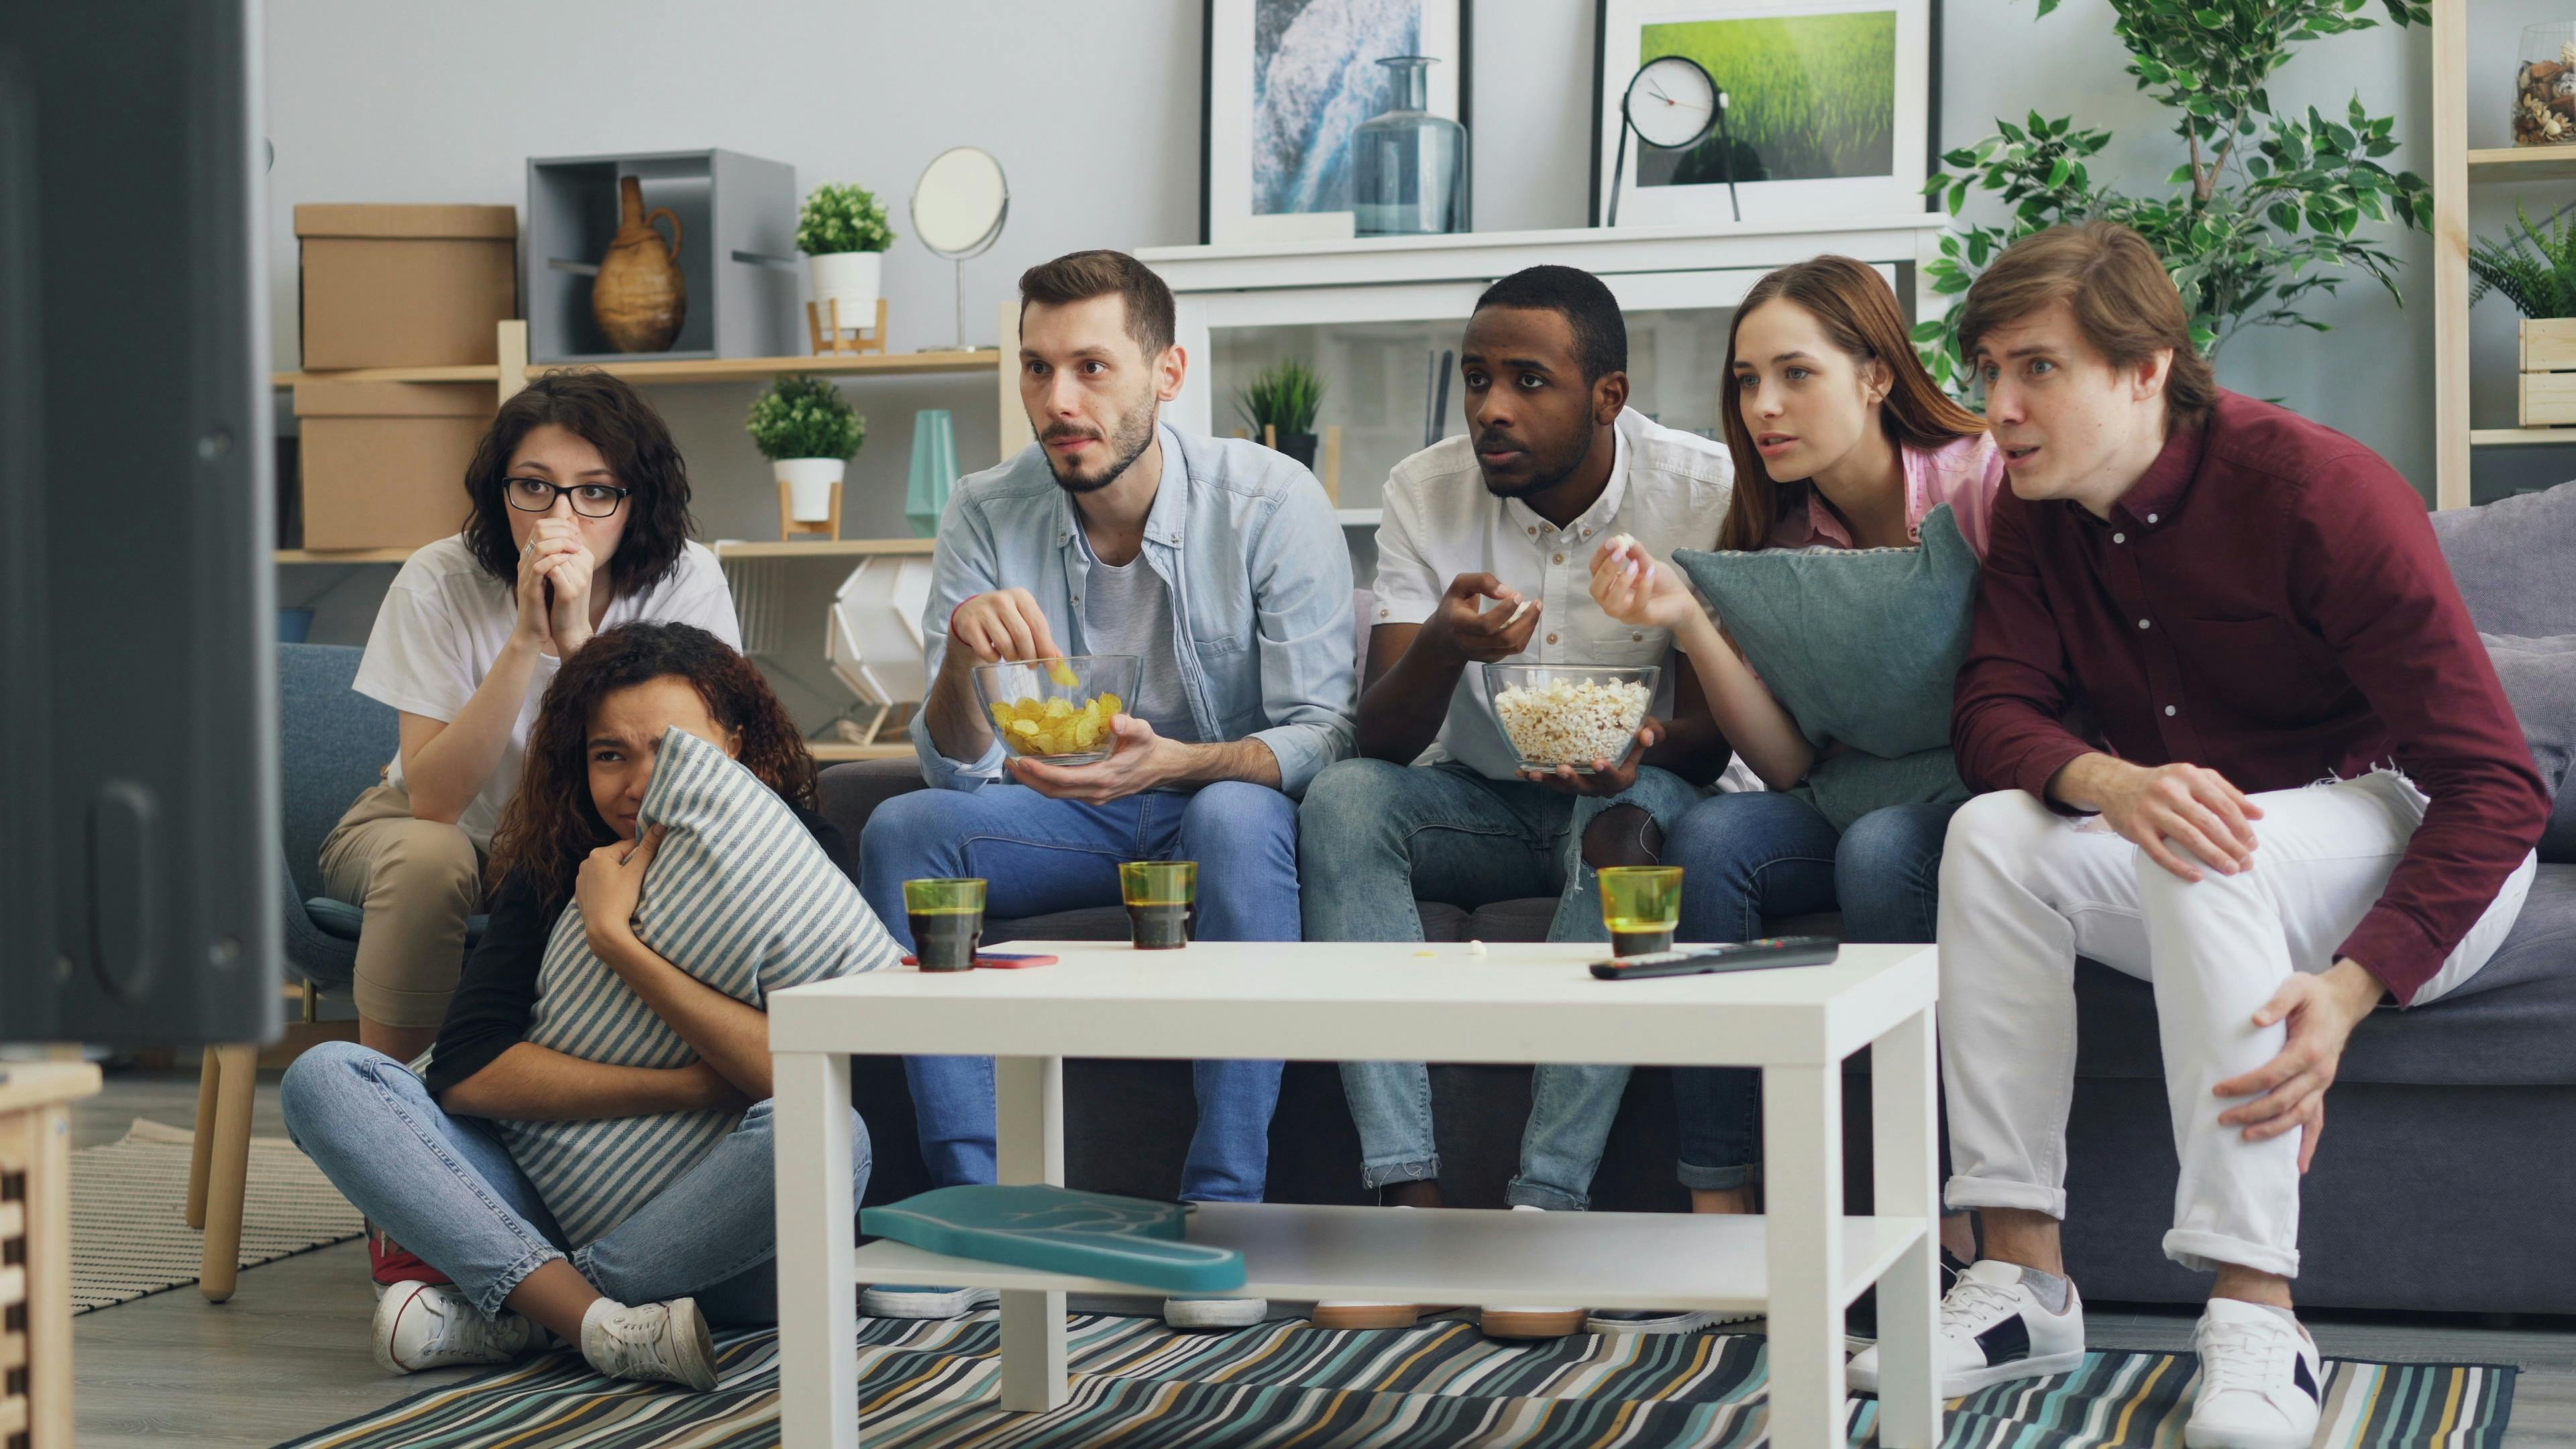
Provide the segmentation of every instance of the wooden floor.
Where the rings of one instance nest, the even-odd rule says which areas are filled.
[[[267,1446],[371,1411],[425,1388],[471,1376],[470,1368],[400,1378],[382,1373],[372,1360],[367,1334],[373,1305],[363,1245],[354,1241],[246,1271],[231,1302],[210,1306],[189,1286],[76,1318],[77,1436],[82,1449],[113,1449],[124,1445]],[[2521,1366],[2510,1444],[2576,1449],[2576,1320],[2527,1319],[2506,1324],[2411,1314],[2401,1321],[2309,1320],[2327,1355],[2381,1360],[2492,1362]],[[117,1074],[75,1119],[75,1148],[115,1141],[137,1115],[184,1127],[194,1123],[194,1074]],[[2189,1314],[2097,1310],[2087,1326],[2093,1346],[2187,1351],[2193,1319]],[[282,1137],[273,1076],[262,1079],[253,1130]]]

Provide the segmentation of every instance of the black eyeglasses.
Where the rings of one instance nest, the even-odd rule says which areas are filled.
[[[504,480],[505,496],[510,507],[522,511],[541,513],[551,511],[558,496],[569,496],[574,513],[591,519],[613,516],[631,491],[624,487],[596,484],[562,485],[530,477],[515,477]]]

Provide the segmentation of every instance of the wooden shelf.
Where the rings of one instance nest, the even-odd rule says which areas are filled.
[[[274,562],[279,565],[399,565],[405,562],[415,550],[404,548],[379,548],[358,550],[320,551],[301,549],[277,550],[274,554]]]
[[[2576,446],[2576,427],[2545,428],[2477,429],[2470,433],[2471,446]]]
[[[912,758],[917,752],[908,739],[872,744],[859,744],[837,740],[807,740],[809,752],[818,763],[834,763],[871,760]]]
[[[276,388],[287,389],[306,382],[467,382],[497,385],[501,372],[497,364],[367,368],[321,371],[278,372],[272,376]]]
[[[940,351],[897,354],[826,355],[797,357],[625,361],[575,364],[530,364],[526,372],[532,378],[560,367],[593,367],[631,381],[683,384],[762,380],[789,373],[825,375],[934,375],[998,371],[1002,354],[997,348],[972,351]]]
[[[935,539],[917,538],[792,541],[717,540],[712,547],[720,561],[820,557],[902,556],[930,556],[934,551]]]
[[[2474,149],[2467,153],[2467,166],[2475,180],[2511,183],[2576,180],[2576,145]]]
[[[528,363],[524,374],[531,379],[562,368],[592,367],[632,381],[678,384],[758,381],[789,373],[828,375],[940,375],[997,371],[1002,354],[996,348],[968,352],[947,350],[906,354],[714,359],[648,359],[593,363]],[[333,381],[370,382],[474,382],[497,385],[501,374],[498,365],[461,365],[457,366],[282,372],[272,375],[275,386],[288,389],[302,382]]]

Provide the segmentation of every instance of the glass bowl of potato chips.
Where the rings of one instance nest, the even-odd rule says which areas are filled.
[[[1047,660],[982,664],[971,671],[978,702],[1009,754],[1060,766],[1083,766],[1105,759],[1114,751],[1113,719],[1128,708],[1137,686],[1141,660],[1136,655],[1077,655]]]

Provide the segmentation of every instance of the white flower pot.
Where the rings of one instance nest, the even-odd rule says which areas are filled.
[[[838,299],[838,317],[840,326],[848,331],[875,327],[875,308],[880,291],[883,254],[875,252],[845,252],[807,257],[815,303],[821,322],[827,326],[833,321],[829,300]]]
[[[825,458],[772,460],[775,479],[788,485],[791,517],[798,522],[828,522],[831,516],[832,488],[844,479],[846,460]]]

